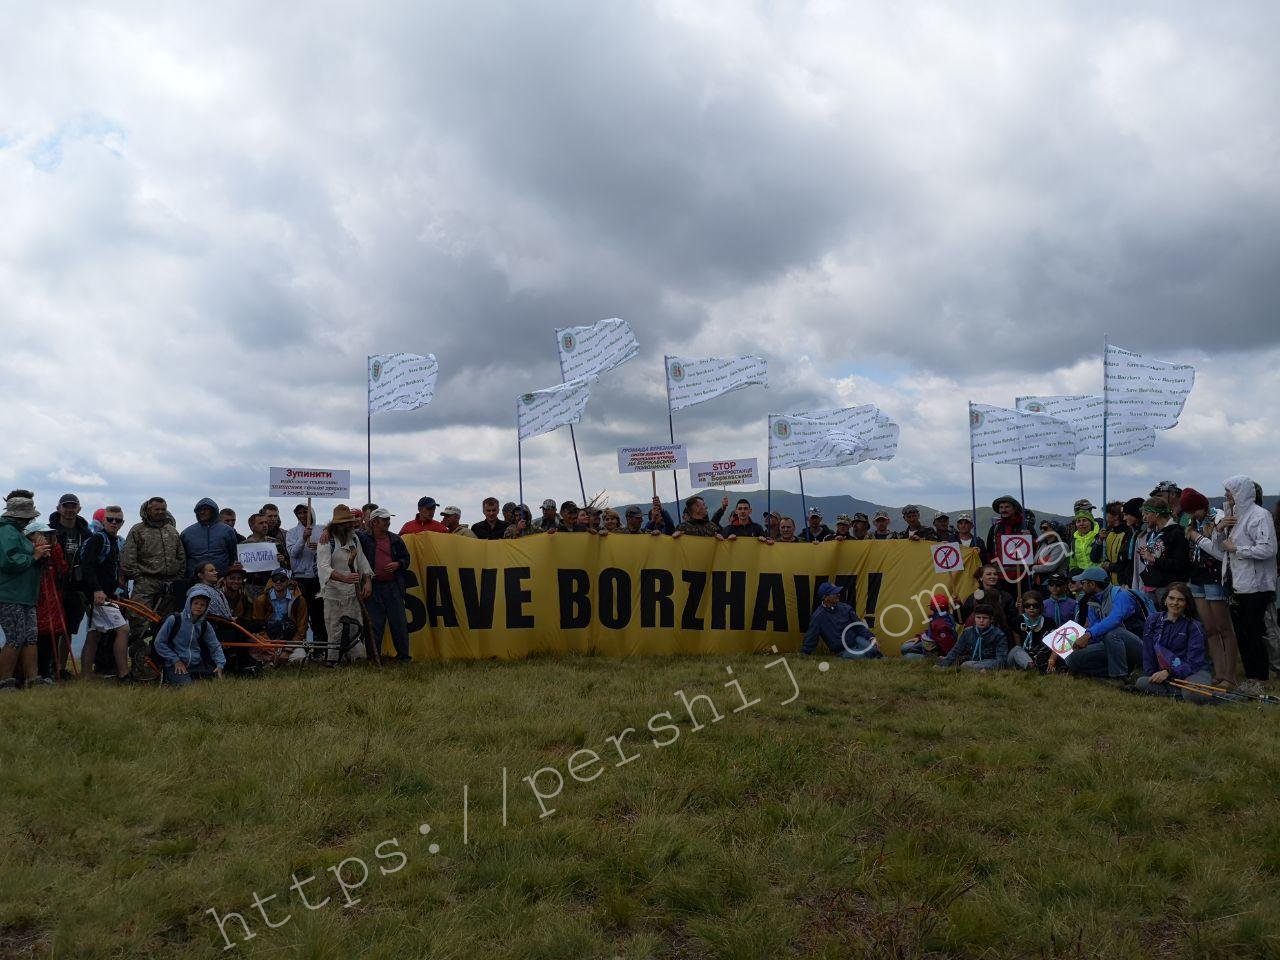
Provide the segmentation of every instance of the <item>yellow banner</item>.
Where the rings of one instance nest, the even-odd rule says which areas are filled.
[[[737,653],[798,650],[821,582],[833,581],[842,587],[842,596],[868,621],[886,654],[898,655],[900,643],[920,632],[926,622],[930,595],[944,591],[959,599],[972,592],[979,563],[976,550],[963,549],[963,573],[936,574],[930,544],[893,541],[766,545],[751,539],[721,542],[706,538],[633,535],[546,534],[505,541],[485,541],[433,533],[405,536],[412,559],[406,605],[412,655],[416,658],[519,658],[535,653],[590,653],[610,655]]]

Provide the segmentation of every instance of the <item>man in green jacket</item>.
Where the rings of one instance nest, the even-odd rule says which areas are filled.
[[[4,634],[4,645],[0,652],[0,690],[11,690],[17,686],[13,676],[20,656],[24,675],[28,684],[37,681],[37,648],[36,607],[41,573],[35,564],[47,556],[51,548],[47,542],[34,544],[24,536],[23,530],[37,515],[32,492],[17,489],[6,499],[4,512],[0,519],[0,628]]]

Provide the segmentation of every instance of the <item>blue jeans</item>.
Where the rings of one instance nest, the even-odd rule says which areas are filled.
[[[1142,641],[1131,632],[1123,628],[1117,628],[1100,637],[1094,636],[1086,648],[1073,652],[1066,660],[1066,667],[1071,674],[1079,676],[1120,678],[1127,677],[1133,668],[1142,666]]]
[[[385,629],[389,625],[397,659],[403,661],[411,660],[405,611],[404,592],[398,580],[386,582],[373,582],[372,592],[366,603],[372,635],[369,641],[380,650]]]
[[[184,673],[178,674],[173,665],[165,665],[163,669],[164,683],[175,687],[184,687],[192,684],[197,680],[209,680],[213,678],[213,672],[203,667],[190,668]]]

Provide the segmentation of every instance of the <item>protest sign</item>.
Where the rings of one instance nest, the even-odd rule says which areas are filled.
[[[279,560],[277,550],[277,544],[272,540],[264,543],[248,542],[239,544],[237,549],[238,559],[247,573],[266,572],[272,572],[279,567]]]
[[[688,465],[686,447],[682,444],[653,444],[653,445],[617,448],[619,473],[623,474],[682,469]]]
[[[1004,534],[999,537],[999,562],[1004,565],[1011,566],[1030,564],[1034,562],[1032,558],[1034,549],[1033,539],[1031,534]]]
[[[755,483],[759,483],[757,458],[745,458],[744,459],[701,462],[694,462],[689,464],[691,482],[694,488],[717,487]]]
[[[269,496],[285,498],[319,498],[344,499],[350,497],[350,471],[292,467],[269,467]]]
[[[1073,651],[1075,642],[1085,631],[1085,627],[1073,621],[1067,621],[1055,630],[1047,634],[1042,638],[1042,642],[1064,659],[1068,658]]]
[[[945,543],[935,545],[932,549],[933,564],[935,572],[948,574],[959,572],[964,566],[958,545]]]

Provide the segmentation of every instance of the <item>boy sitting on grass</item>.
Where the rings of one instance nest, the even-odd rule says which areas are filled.
[[[204,619],[214,592],[207,585],[197,584],[188,591],[185,609],[181,614],[170,615],[161,625],[154,638],[154,650],[163,667],[164,682],[176,687],[190,685],[197,679],[221,678],[226,662],[225,654],[213,627]]]
[[[973,608],[973,625],[964,630],[949,653],[938,662],[938,668],[950,668],[958,665],[963,669],[986,671],[1002,669],[1008,652],[1008,641],[1004,631],[993,623],[995,611],[990,603],[980,602]]]
[[[876,659],[883,656],[867,624],[858,617],[853,607],[839,600],[840,588],[833,583],[827,582],[820,585],[817,592],[820,604],[813,613],[801,647],[801,654],[808,655],[812,654],[820,637],[831,652],[845,659]]]

